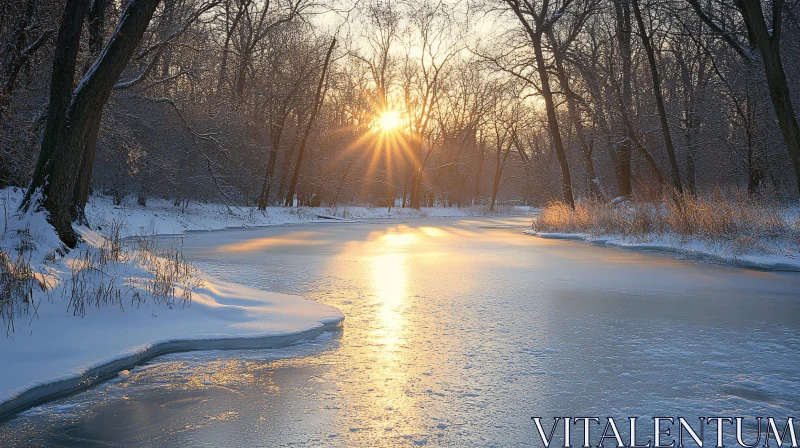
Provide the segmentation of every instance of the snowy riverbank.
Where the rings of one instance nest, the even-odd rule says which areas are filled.
[[[63,394],[78,390],[131,368],[161,354],[178,351],[216,349],[274,348],[315,337],[324,331],[333,329],[344,318],[337,308],[300,297],[261,291],[202,276],[205,284],[194,291],[190,306],[168,306],[146,302],[137,307],[123,301],[124,310],[119,306],[109,305],[90,310],[83,318],[66,313],[67,303],[57,298],[35,297],[39,304],[35,321],[0,342],[0,359],[5,367],[0,371],[0,421],[23,409]]]
[[[384,207],[376,208],[361,206],[317,207],[302,207],[298,208],[270,207],[265,211],[260,211],[254,207],[231,207],[221,204],[206,204],[191,202],[186,207],[176,206],[170,201],[159,199],[149,200],[146,207],[138,206],[133,198],[123,201],[123,205],[114,205],[111,197],[93,197],[87,207],[86,212],[90,222],[95,226],[105,227],[115,220],[124,223],[123,237],[141,234],[177,235],[190,231],[248,227],[255,227],[331,221],[320,216],[334,217],[346,220],[389,218],[405,219],[431,217],[463,217],[491,215],[486,206],[480,206],[459,208],[455,207],[424,207],[419,210],[395,207],[390,210]],[[531,210],[527,207],[516,207],[498,206],[496,214],[526,214]]]
[[[674,253],[689,259],[703,260],[749,268],[769,270],[795,271],[800,272],[800,247],[789,244],[775,244],[771,247],[761,247],[758,253],[741,253],[731,244],[706,242],[697,240],[689,241],[683,240],[677,236],[661,235],[651,235],[645,238],[633,238],[617,235],[591,235],[583,233],[571,233],[541,232],[529,229],[526,234],[549,239],[559,239],[581,241],[592,244],[628,250],[651,251],[658,251]]]
[[[638,202],[619,197],[609,202],[595,201],[578,201],[573,208],[563,202],[553,202],[541,209],[532,223],[530,234],[546,238],[579,240],[594,244],[633,250],[673,252],[688,258],[760,269],[800,271],[800,206],[795,202],[781,201],[771,196],[744,194],[736,191],[725,194],[718,190],[707,194],[695,196],[687,195],[654,197]]]

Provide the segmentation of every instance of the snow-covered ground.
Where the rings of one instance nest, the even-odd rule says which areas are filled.
[[[298,208],[270,207],[265,211],[260,211],[254,207],[231,207],[221,204],[204,204],[191,201],[187,207],[176,206],[170,201],[158,199],[149,200],[147,206],[143,207],[136,204],[134,198],[130,198],[117,207],[110,197],[93,197],[85,210],[92,225],[103,227],[115,220],[124,222],[123,236],[157,233],[163,235],[182,234],[187,231],[294,224],[328,220],[322,217],[335,217],[348,220],[387,218],[462,217],[490,215],[487,207],[481,206],[460,208],[454,207],[424,207],[419,210],[395,207],[390,210],[384,207],[376,208],[361,206],[317,207],[302,207]],[[516,214],[527,214],[531,210],[527,207],[513,207],[499,206],[497,215]]]
[[[617,235],[592,235],[584,233],[568,233],[540,232],[530,229],[526,234],[552,239],[559,239],[584,241],[590,244],[630,250],[653,251],[661,251],[675,253],[688,258],[697,258],[727,264],[750,268],[774,270],[800,271],[800,244],[794,244],[789,241],[777,241],[767,247],[763,245],[751,248],[747,248],[727,242],[713,242],[698,240],[686,240],[674,235],[651,235],[638,239]]]
[[[1,248],[14,262],[20,252],[36,277],[24,287],[32,287],[29,312],[17,314],[12,324],[4,319],[8,337],[0,337],[0,420],[17,411],[51,396],[81,388],[165,352],[194,349],[268,347],[285,345],[299,339],[313,337],[343,321],[343,314],[336,308],[296,296],[268,292],[220,281],[201,273],[180,258],[180,252],[161,253],[132,240],[125,242],[118,238],[146,236],[145,245],[156,235],[176,235],[191,231],[290,224],[317,221],[333,222],[363,218],[407,218],[486,215],[486,209],[433,208],[417,210],[358,207],[324,208],[270,208],[265,212],[216,204],[191,203],[187,206],[176,206],[166,200],[151,200],[145,208],[129,201],[117,206],[107,197],[92,197],[86,211],[92,228],[79,228],[84,241],[66,254],[43,213],[16,213],[24,192],[20,189],[0,189],[0,209],[3,213]],[[163,278],[169,270],[183,272],[164,282]],[[525,214],[529,209],[504,209]],[[120,246],[120,253],[114,253],[114,245]],[[169,292],[158,295],[159,287]],[[74,298],[84,297],[82,305]]]

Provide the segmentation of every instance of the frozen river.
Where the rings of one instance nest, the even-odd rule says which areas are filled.
[[[631,252],[521,235],[527,218],[498,219],[441,219],[318,224],[192,234],[185,239],[185,253],[202,270],[225,280],[274,291],[304,295],[340,308],[347,318],[341,331],[279,350],[190,352],[165,356],[82,393],[31,410],[0,426],[0,445],[220,447],[299,446],[542,446],[530,417],[575,416],[676,416],[723,415],[798,417],[800,401],[800,274],[763,272],[681,260],[667,254]]]

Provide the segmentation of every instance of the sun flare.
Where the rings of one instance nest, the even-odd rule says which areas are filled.
[[[397,129],[402,125],[402,121],[399,113],[396,111],[389,110],[380,115],[377,120],[377,128],[384,132],[389,132],[393,131]]]

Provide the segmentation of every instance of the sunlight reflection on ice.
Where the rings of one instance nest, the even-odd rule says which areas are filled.
[[[287,246],[296,246],[321,245],[327,242],[319,237],[320,232],[302,231],[288,233],[279,237],[275,236],[264,238],[245,240],[241,242],[222,246],[216,249],[219,252],[251,252],[262,251],[268,247]]]

